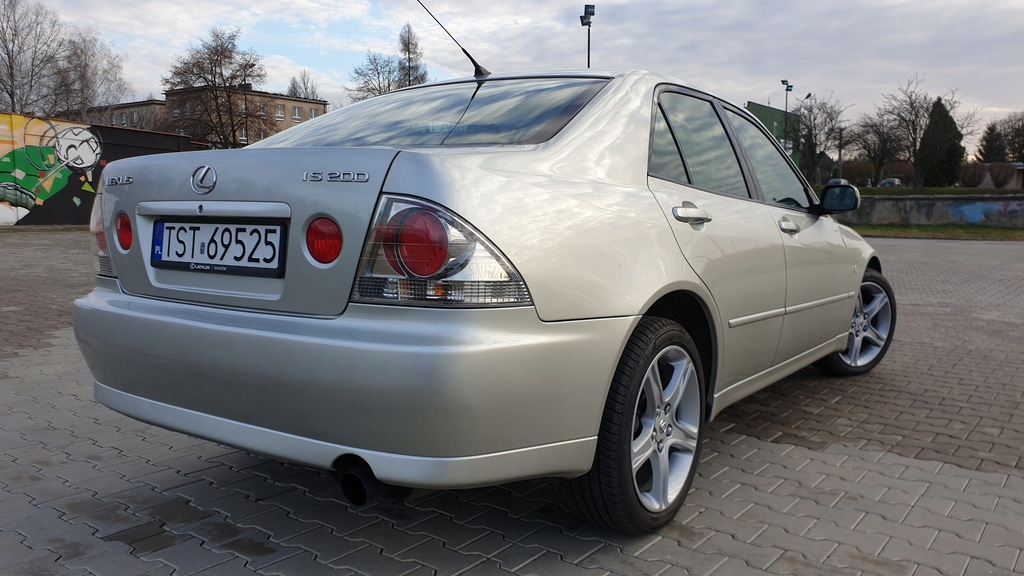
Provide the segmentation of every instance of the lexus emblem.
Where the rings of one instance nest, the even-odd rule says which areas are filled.
[[[213,167],[205,165],[197,168],[193,173],[190,181],[192,190],[197,194],[204,195],[208,194],[213,191],[217,182],[217,174]]]

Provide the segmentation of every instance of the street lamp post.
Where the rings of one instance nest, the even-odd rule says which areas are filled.
[[[784,123],[783,146],[787,153],[790,153],[788,126],[788,95],[793,89],[794,85],[790,83],[786,78],[780,81],[785,87],[785,100],[784,119]]]
[[[591,63],[590,53],[591,51],[591,34],[590,36],[592,19],[595,13],[595,5],[589,4],[585,4],[584,13],[580,18],[581,26],[587,27],[587,67],[589,70]]]

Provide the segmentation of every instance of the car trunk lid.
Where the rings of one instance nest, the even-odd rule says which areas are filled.
[[[108,237],[112,242],[111,257],[123,290],[137,295],[202,304],[292,314],[336,316],[345,310],[366,233],[383,183],[396,151],[387,149],[267,148],[263,149],[195,152],[138,157],[114,162],[105,169],[103,189]],[[307,247],[306,234],[311,223],[319,218],[329,218],[341,229],[342,245],[338,258],[329,264],[316,261]],[[121,249],[112,226],[119,214],[128,214],[134,229],[133,246],[127,250]]]

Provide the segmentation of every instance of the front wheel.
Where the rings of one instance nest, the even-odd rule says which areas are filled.
[[[581,516],[624,533],[636,534],[653,531],[667,524],[679,510],[694,478],[703,434],[705,396],[704,377],[695,345],[689,335],[679,324],[663,318],[643,318],[627,343],[610,387],[599,435],[594,464],[590,472],[569,482],[571,504]]]
[[[850,325],[847,348],[841,352],[834,353],[820,360],[816,365],[825,372],[840,376],[849,376],[863,374],[874,368],[884,357],[892,341],[896,325],[896,305],[892,288],[886,279],[877,271],[868,268],[860,286],[857,303]]]

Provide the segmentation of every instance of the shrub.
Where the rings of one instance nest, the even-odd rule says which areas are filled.
[[[961,172],[960,182],[963,187],[972,188],[978,187],[982,182],[986,173],[984,165],[978,162],[970,161],[964,163]]]
[[[1008,163],[993,163],[988,165],[988,171],[993,183],[996,188],[1003,188],[1012,180],[1016,173],[1016,167]]]

